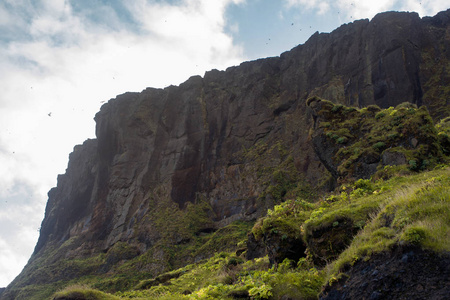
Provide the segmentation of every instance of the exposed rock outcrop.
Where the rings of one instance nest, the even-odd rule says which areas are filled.
[[[321,300],[370,299],[432,299],[439,300],[448,299],[448,293],[450,289],[450,258],[448,254],[440,256],[434,253],[415,248],[405,248],[399,247],[392,252],[377,254],[368,261],[361,261],[356,263],[351,269],[348,276],[335,283],[327,286],[322,293]]]
[[[448,89],[431,84],[438,77],[449,82],[449,72],[445,67],[450,59],[448,34],[450,21],[450,10],[430,18],[420,19],[416,13],[385,13],[375,16],[371,21],[363,20],[344,25],[329,34],[315,34],[305,43],[277,57],[242,63],[225,71],[210,70],[204,77],[194,76],[181,85],[158,89],[149,88],[139,93],[125,93],[103,105],[96,117],[96,140],[89,140],[74,149],[65,175],[59,176],[57,188],[51,189],[38,243],[30,262],[19,277],[9,286],[2,299],[13,299],[20,288],[37,280],[37,262],[52,251],[58,259],[84,258],[110,251],[119,242],[128,243],[135,253],[149,253],[149,262],[141,268],[155,275],[169,268],[167,262],[175,257],[166,250],[168,246],[190,243],[192,236],[222,228],[237,220],[254,220],[293,190],[305,192],[309,186],[317,187],[329,171],[338,176],[326,159],[319,160],[312,147],[309,131],[314,123],[304,103],[312,96],[323,97],[335,103],[361,107],[373,104],[383,107],[395,106],[405,101],[427,106],[433,117],[444,117],[450,114]],[[174,262],[172,266],[203,258],[205,254]],[[39,278],[40,283],[55,282],[55,277]],[[112,265],[129,257],[113,256]],[[386,156],[385,160],[396,161],[402,158]],[[201,221],[192,218],[201,215]]]
[[[352,107],[348,107],[315,97],[307,99],[307,104],[313,118],[314,124],[311,138],[314,149],[318,157],[334,178],[342,180],[351,179],[370,178],[381,166],[409,164],[410,169],[418,171],[425,168],[429,165],[439,161],[443,156],[445,145],[441,145],[438,133],[428,112],[424,106],[419,108],[411,103],[403,103],[397,106],[382,110],[377,106],[370,106],[359,110]]]
[[[359,229],[352,224],[352,220],[343,217],[326,227],[315,230],[309,235],[307,237],[307,242],[309,253],[315,265],[324,267],[329,262],[337,258],[340,253],[348,247],[351,243],[358,230]]]

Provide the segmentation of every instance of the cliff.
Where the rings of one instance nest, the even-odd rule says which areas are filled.
[[[74,148],[65,174],[58,177],[57,188],[51,189],[38,242],[29,263],[2,295],[2,299],[30,299],[39,295],[44,285],[48,292],[64,286],[68,281],[90,275],[107,276],[121,271],[124,262],[136,258],[129,272],[141,272],[143,278],[153,277],[162,273],[211,256],[214,251],[234,250],[237,245],[219,239],[221,233],[244,237],[255,220],[265,215],[268,209],[288,198],[311,196],[336,188],[338,177],[349,175],[337,172],[338,166],[330,161],[333,147],[317,147],[321,134],[311,135],[317,116],[306,104],[307,99],[315,96],[327,99],[333,103],[361,108],[371,105],[387,108],[408,101],[416,105],[426,107],[433,119],[438,120],[450,115],[449,65],[450,59],[450,10],[429,18],[421,18],[415,13],[390,12],[377,15],[371,21],[363,20],[341,26],[331,33],[315,33],[306,43],[276,57],[247,62],[223,71],[212,70],[203,76],[192,77],[182,84],[161,89],[148,88],[140,93],[125,93],[105,103],[95,117],[97,138]],[[110,288],[114,291],[129,287],[137,282],[125,279]],[[354,179],[371,176],[376,170],[349,173]],[[209,246],[199,251],[199,241]]]

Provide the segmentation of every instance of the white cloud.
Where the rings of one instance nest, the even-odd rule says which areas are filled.
[[[12,20],[13,19],[11,15],[7,10],[0,6],[0,26],[3,26],[11,24]]]
[[[398,0],[396,1],[386,0],[307,0],[284,0],[285,4],[288,9],[293,8],[298,8],[302,10],[313,11],[320,15],[329,12],[336,13],[338,11],[343,18],[343,21],[351,21],[356,19],[371,18],[380,12],[392,10],[411,11],[417,12],[422,16],[429,16],[434,15],[438,12],[449,8],[448,1],[442,0]]]
[[[131,32],[129,24],[118,24],[119,18],[111,20],[114,24],[110,26],[99,24],[88,16],[74,12],[67,1],[52,0],[48,1],[11,1],[0,5],[0,29],[15,33],[0,36],[0,120],[0,223],[5,225],[0,230],[0,268],[4,275],[0,276],[0,286],[6,285],[20,270],[28,259],[36,242],[36,228],[40,226],[47,191],[56,184],[57,173],[64,173],[68,156],[74,146],[95,135],[93,118],[103,102],[125,91],[140,91],[149,86],[158,87],[181,83],[191,76],[215,68],[221,69],[243,61],[242,51],[225,32],[224,12],[227,4],[243,2],[238,0],[185,0],[176,5],[141,0],[123,2],[139,30]],[[20,185],[25,186],[32,190],[33,197],[28,198],[25,192],[18,190]],[[17,228],[19,219],[30,221],[21,227]],[[113,13],[113,7],[104,6],[101,10]],[[15,235],[10,235],[5,229],[14,227]],[[24,252],[14,251],[19,245]]]
[[[21,255],[17,255],[16,251],[20,249],[15,245],[11,245],[11,241],[9,240],[6,241],[0,238],[0,268],[3,272],[0,272],[0,280],[1,284],[8,283],[14,279],[15,275],[17,275],[22,269],[27,260]]]
[[[287,8],[299,7],[303,9],[310,10],[317,10],[318,14],[322,14],[328,11],[330,7],[330,3],[329,2],[333,3],[332,1],[322,0],[284,0],[286,4]]]
[[[371,18],[380,12],[391,10],[395,1],[387,0],[375,0],[377,1],[370,0],[366,1],[344,0],[339,0],[335,2],[336,7],[340,12],[342,16],[347,18],[347,19],[351,18],[352,20],[359,19],[367,18]]]
[[[38,225],[42,216],[41,214],[36,214],[36,210],[42,210],[43,203],[35,202],[27,205],[24,200],[19,206],[12,203],[0,203],[0,225],[2,229],[2,233],[0,236],[0,271],[0,285],[4,286],[8,283],[13,280],[16,275],[20,272],[28,260],[38,236]],[[22,191],[15,196],[19,197],[34,197]]]
[[[402,1],[398,1],[400,10],[409,11],[413,11],[418,12],[420,16],[432,16],[439,12],[450,8],[449,2],[444,0],[406,0]]]

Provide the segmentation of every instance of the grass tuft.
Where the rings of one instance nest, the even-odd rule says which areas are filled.
[[[87,286],[78,285],[74,285],[66,288],[54,294],[53,300],[58,300],[62,299],[67,300],[73,299],[74,300],[113,300],[120,299],[119,297],[96,290],[91,288]]]

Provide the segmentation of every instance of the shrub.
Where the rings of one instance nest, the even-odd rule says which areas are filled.
[[[349,140],[345,137],[340,137],[335,141],[339,144],[344,144]]]
[[[341,104],[337,104],[333,106],[331,110],[333,112],[339,112],[341,109],[342,111],[343,105]]]
[[[354,187],[357,188],[370,192],[373,192],[374,188],[373,185],[370,180],[366,179],[359,179],[354,183]]]
[[[426,236],[426,231],[421,227],[413,226],[406,229],[401,237],[401,240],[417,245],[421,244],[421,242],[425,240]]]
[[[234,266],[238,266],[236,265],[241,264],[243,263],[243,259],[239,257],[237,257],[233,256],[235,257],[231,257],[228,259],[227,266],[229,267]]]
[[[386,144],[383,142],[378,142],[376,143],[372,146],[375,150],[380,151],[386,147]]]
[[[381,111],[382,112],[378,112],[375,116],[375,119],[379,120],[380,119],[384,117],[386,115],[385,112]]]
[[[417,170],[418,170],[418,165],[416,160],[409,160],[408,165],[409,165],[409,169],[414,171]]]
[[[63,299],[76,299],[97,300],[115,300],[120,298],[85,286],[77,285],[67,287],[63,290],[56,293],[55,294],[52,299],[56,300]]]

